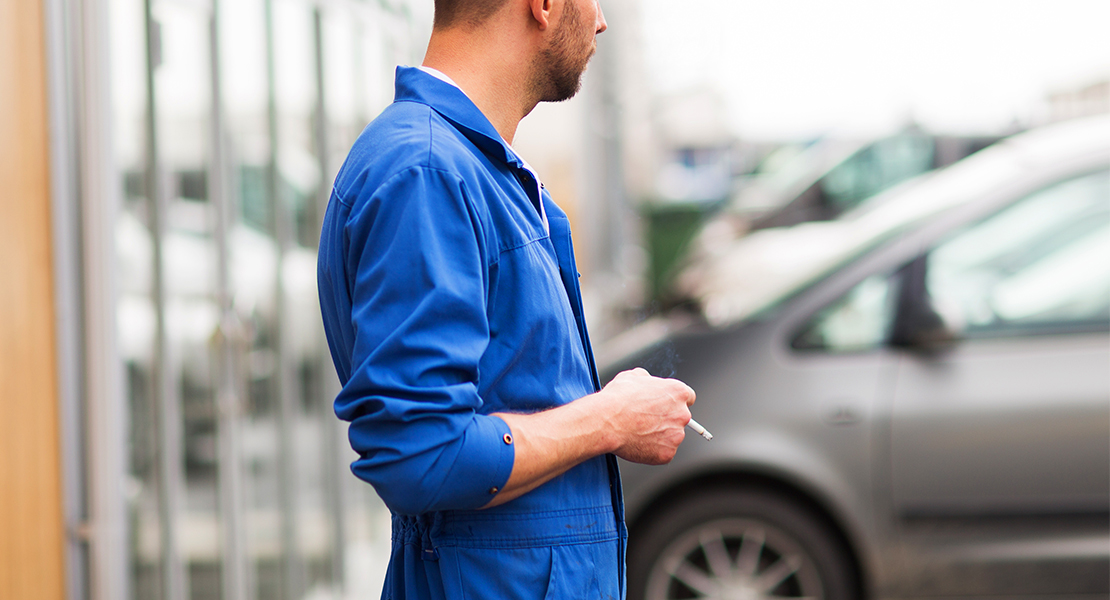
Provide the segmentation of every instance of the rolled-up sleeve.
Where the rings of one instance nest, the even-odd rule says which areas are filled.
[[[359,458],[351,465],[355,475],[371,484],[394,513],[417,514],[435,510],[474,509],[487,504],[508,479],[515,457],[508,426],[499,418],[483,414],[478,388],[479,364],[490,338],[487,307],[488,268],[481,220],[468,200],[463,182],[450,173],[423,167],[404,170],[375,190],[360,191],[352,198],[339,198],[352,208],[344,226],[347,282],[351,300],[352,351],[350,377],[335,402],[336,415],[350,423],[349,439]]]

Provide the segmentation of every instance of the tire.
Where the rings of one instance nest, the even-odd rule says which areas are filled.
[[[858,600],[861,596],[853,559],[837,534],[811,510],[787,496],[758,488],[718,488],[691,495],[668,507],[657,517],[648,516],[630,540],[628,570],[629,600],[681,600],[697,598],[756,600],[766,598],[805,598],[815,600]]]

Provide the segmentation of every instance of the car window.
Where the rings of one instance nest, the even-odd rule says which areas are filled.
[[[888,339],[894,312],[892,276],[883,274],[866,278],[839,299],[821,311],[804,326],[801,333],[792,341],[792,347],[801,350],[814,350],[832,353],[863,352],[881,347]]]
[[[930,139],[922,135],[903,134],[881,140],[862,149],[829,172],[822,180],[821,187],[828,201],[838,214],[854,207],[864,200],[905,180],[932,169],[934,148]]]
[[[1110,171],[1102,171],[1055,184],[1014,203],[1002,211],[951,236],[929,253],[926,283],[933,306],[949,325],[967,337],[988,337],[1106,330],[1110,323]]]

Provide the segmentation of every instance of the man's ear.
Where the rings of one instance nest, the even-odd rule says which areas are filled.
[[[556,0],[528,0],[532,15],[540,31],[545,31],[550,25],[550,19],[554,4]]]

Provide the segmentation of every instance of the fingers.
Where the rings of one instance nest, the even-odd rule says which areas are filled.
[[[639,366],[619,373],[611,383],[615,383],[619,380],[623,380],[629,384],[635,383],[636,388],[642,393],[651,393],[647,388],[653,388],[656,392],[661,392],[681,401],[688,407],[694,404],[696,400],[696,393],[682,381],[672,378],[660,378],[652,376],[649,372]]]
[[[685,437],[685,426],[691,419],[690,407],[696,399],[695,391],[678,379],[653,377],[642,367],[621,372],[607,388],[613,396],[615,402],[609,406],[621,406],[614,413],[619,423],[615,428],[623,432],[624,441],[618,448],[615,454],[633,462],[656,465],[665,464],[672,460]]]
[[[658,378],[651,375],[648,371],[641,367],[637,367],[623,372],[617,376],[628,374],[629,376],[646,377],[659,380],[677,386],[679,395],[683,398],[688,406],[694,403],[696,395],[692,389],[680,380],[672,378]]]
[[[683,384],[683,387],[686,394],[686,407],[694,406],[694,404],[697,399],[697,394],[693,387]]]
[[[621,440],[617,454],[629,460],[651,464],[664,464],[670,460],[685,437],[685,426],[691,418],[690,407],[696,400],[696,394],[689,386],[677,379],[654,377],[644,368],[635,368],[620,373],[605,388],[608,400],[606,405],[613,422],[612,428]]]
[[[685,429],[680,427],[668,430],[650,438],[642,438],[629,445],[618,450],[616,454],[620,457],[631,462],[652,465],[662,465],[671,462],[676,454],[678,449],[685,437]]]
[[[696,394],[693,389],[680,380],[674,379],[668,379],[667,382],[672,382],[679,398],[683,400],[687,407],[693,405],[696,400]]]

